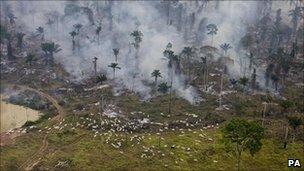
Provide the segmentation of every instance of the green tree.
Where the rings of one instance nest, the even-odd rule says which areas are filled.
[[[207,34],[212,36],[212,39],[211,46],[213,46],[213,41],[214,35],[216,35],[218,30],[217,26],[214,24],[211,24],[207,25],[208,34],[207,32]]]
[[[140,46],[140,44],[142,41],[143,33],[141,32],[142,31],[137,30],[133,31],[130,35],[131,36],[134,38],[134,42],[132,42],[132,44],[136,50],[138,50]]]
[[[112,63],[109,65],[107,66],[113,69],[113,79],[115,79],[115,73],[116,69],[121,69],[118,65],[118,63]]]
[[[155,78],[155,82],[154,80],[155,86],[157,86],[157,81],[158,77],[162,77],[161,74],[160,70],[154,70],[151,74],[151,76]]]
[[[164,82],[158,85],[158,91],[164,94],[166,94],[171,87],[169,86],[168,86],[167,82]]]
[[[239,171],[240,169],[241,155],[243,151],[248,150],[252,156],[260,150],[262,146],[262,144],[261,140],[264,136],[264,129],[259,123],[254,121],[250,122],[243,119],[232,119],[221,131],[223,135],[223,141],[227,148],[228,147],[235,147],[235,152],[237,159],[237,166]]]
[[[54,62],[54,53],[56,53],[60,51],[61,50],[59,45],[54,43],[55,42],[49,42],[45,43],[42,43],[41,46],[42,50],[45,54],[45,58],[46,58],[45,60],[47,65],[52,65]]]
[[[114,48],[113,51],[115,57],[115,61],[116,63],[118,59],[119,49],[118,48]]]
[[[292,116],[288,117],[288,122],[290,127],[292,127],[293,131],[293,140],[292,140],[294,143],[296,133],[296,129],[301,125],[303,124],[303,122],[301,118],[296,116]]]
[[[138,66],[139,65],[138,62],[139,62],[138,59],[139,56],[138,56],[140,45],[140,44],[142,41],[143,33],[141,31],[137,30],[134,31],[130,34],[131,38],[132,36],[134,40],[131,44],[134,46],[135,50],[135,69],[134,78],[135,78],[137,74],[138,76],[138,69],[139,71]]]

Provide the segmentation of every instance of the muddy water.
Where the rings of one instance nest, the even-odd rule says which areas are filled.
[[[0,103],[1,113],[0,111],[1,119],[1,128],[0,132],[4,132],[9,130],[12,129],[20,127],[28,120],[29,121],[34,121],[38,120],[41,115],[39,112],[40,111],[33,110],[29,108],[25,108],[25,107],[8,103],[2,100],[5,97],[1,96]]]

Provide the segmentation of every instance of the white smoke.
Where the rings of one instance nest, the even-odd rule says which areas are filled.
[[[164,77],[162,81],[171,82],[168,73],[167,61],[164,59],[163,52],[166,46],[170,41],[173,45],[173,51],[178,55],[184,46],[191,46],[191,35],[185,38],[185,33],[190,32],[189,34],[204,34],[203,39],[198,45],[210,45],[211,37],[205,33],[200,33],[199,24],[205,17],[207,24],[213,23],[217,25],[219,29],[218,34],[214,36],[214,46],[218,48],[221,43],[230,43],[234,48],[230,51],[230,55],[236,62],[245,54],[235,51],[240,39],[246,32],[246,24],[252,23],[256,18],[256,13],[257,1],[222,1],[218,2],[214,1],[207,3],[209,4],[198,13],[198,9],[204,2],[191,2],[181,1],[171,7],[172,13],[170,17],[176,20],[177,16],[171,16],[178,12],[182,13],[180,20],[183,24],[182,25],[181,31],[177,31],[176,24],[168,25],[165,11],[159,7],[162,2],[144,1],[32,1],[14,1],[10,2],[1,2],[11,6],[17,18],[17,22],[27,34],[34,32],[37,27],[41,26],[45,28],[46,33],[45,38],[50,41],[53,41],[61,46],[62,51],[55,55],[55,60],[63,64],[67,71],[72,75],[74,80],[81,80],[93,74],[93,57],[98,57],[97,64],[97,69],[101,72],[106,73],[108,78],[112,78],[112,69],[107,66],[114,60],[113,48],[119,48],[118,62],[121,69],[116,71],[116,89],[127,88],[137,92],[145,98],[150,98],[150,87],[145,85],[144,80],[152,82],[151,73],[154,69],[159,69]],[[79,13],[71,16],[64,16],[65,12],[65,8],[67,4],[75,4],[81,7],[89,7],[93,12],[94,24],[101,23],[102,29],[100,36],[100,44],[98,45],[95,32],[96,26],[89,21],[87,15]],[[183,76],[175,76],[173,86],[177,94],[192,103],[197,95],[195,88],[191,87],[185,87]],[[139,77],[133,78],[135,54],[135,50],[131,43],[133,41],[130,33],[138,28],[143,34],[143,39],[140,44],[139,55]],[[79,41],[81,49],[79,53],[72,53],[72,39],[69,33],[74,30],[73,25],[79,23],[84,25],[80,32],[81,36],[76,37]],[[59,16],[58,26],[56,23],[51,26],[46,25],[48,16],[55,15]],[[195,13],[194,27],[189,31],[189,14]],[[238,62],[235,63],[235,67],[230,69],[231,74],[237,75],[240,73]],[[178,10],[182,5],[182,11]],[[109,29],[112,22],[112,30]],[[217,9],[214,8],[218,5]]]

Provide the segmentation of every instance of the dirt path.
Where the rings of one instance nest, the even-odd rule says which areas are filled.
[[[64,111],[64,109],[58,104],[57,100],[48,94],[43,92],[43,91],[26,86],[22,85],[11,85],[17,87],[18,87],[22,90],[28,90],[36,93],[50,101],[57,110],[58,113],[59,114],[52,118],[53,123],[57,123],[63,119],[66,114]],[[33,155],[29,156],[29,158],[28,160],[21,164],[20,168],[24,170],[32,170],[34,166],[38,164],[43,156],[44,151],[48,148],[48,144],[47,139],[48,134],[46,134],[43,139],[42,144],[38,151],[36,151]],[[14,139],[20,135],[21,135],[17,129],[15,132],[15,134],[1,134],[1,146],[3,145],[10,144]],[[18,132],[18,136],[17,134]]]
[[[29,159],[22,164],[21,164],[20,168],[24,170],[32,170],[35,165],[38,164],[43,156],[44,151],[47,149],[48,145],[47,138],[47,134],[46,134],[43,139],[42,144],[42,145],[39,149],[39,150],[34,153]]]
[[[60,121],[60,120],[64,118],[65,114],[64,109],[58,104],[57,100],[48,94],[41,91],[37,89],[32,88],[27,86],[21,85],[15,85],[13,84],[9,86],[19,87],[22,90],[28,90],[36,93],[50,101],[57,110],[58,113],[59,114],[52,118],[52,119],[55,123]],[[14,133],[8,134],[7,134],[4,132],[0,134],[0,138],[1,142],[0,145],[3,146],[10,144],[14,141],[15,138],[21,135],[20,131],[20,127],[19,129],[15,129]]]
[[[57,110],[58,111],[58,115],[56,117],[52,118],[53,120],[62,119],[65,114],[65,113],[62,107],[58,104],[57,100],[48,94],[41,91],[27,86],[21,85],[14,85],[22,89],[23,90],[27,90],[32,91],[36,93],[50,101],[54,106]]]

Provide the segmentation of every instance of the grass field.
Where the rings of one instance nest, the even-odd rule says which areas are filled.
[[[221,133],[216,129],[208,129],[173,131],[164,132],[159,135],[155,133],[147,134],[133,134],[111,133],[109,132],[96,135],[89,130],[79,129],[72,131],[56,131],[48,134],[48,139],[49,145],[43,156],[40,163],[34,167],[41,170],[52,169],[60,162],[67,162],[62,167],[73,170],[236,170],[236,160],[232,151],[224,147],[220,140]],[[247,152],[243,153],[242,157],[241,166],[241,170],[288,170],[287,163],[287,158],[296,158],[304,161],[303,144],[299,142],[293,143],[288,145],[287,149],[282,148],[283,144],[274,139],[268,139],[263,141],[263,148],[253,157]],[[8,170],[25,162],[32,153],[37,150],[42,142],[43,133],[31,132],[18,138],[18,141],[14,145],[1,148],[1,170]]]

